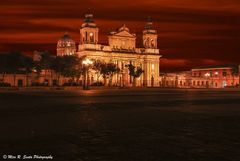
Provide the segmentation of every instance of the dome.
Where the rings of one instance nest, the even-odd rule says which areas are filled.
[[[75,41],[71,39],[71,37],[67,34],[69,33],[65,33],[58,41],[57,46],[58,48],[62,48],[71,47],[75,48]]]

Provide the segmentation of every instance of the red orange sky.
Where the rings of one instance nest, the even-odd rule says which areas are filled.
[[[105,44],[107,35],[112,29],[116,29],[125,23],[132,31],[137,34],[139,39],[138,44],[141,40],[141,34],[146,18],[150,15],[155,22],[155,27],[158,31],[159,37],[159,41],[158,45],[163,56],[162,63],[162,68],[164,71],[175,70],[184,70],[195,66],[207,64],[240,63],[240,0],[149,0],[139,0],[135,1],[123,0],[1,0],[0,5],[0,52],[15,50],[29,52],[36,50],[50,50],[54,55],[57,41],[65,31],[69,32],[73,39],[77,42],[79,41],[79,28],[82,23],[83,17],[89,8],[94,14],[95,20],[100,28],[100,41]]]

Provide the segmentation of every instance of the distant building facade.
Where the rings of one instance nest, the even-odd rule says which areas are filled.
[[[230,87],[239,86],[239,66],[237,65],[223,65],[221,66],[213,65],[211,66],[206,66],[195,68],[191,70],[192,75],[192,85],[193,87],[204,88],[221,88]]]
[[[161,74],[161,86],[164,87],[193,88],[221,88],[234,87],[238,87],[240,82],[239,67],[239,65],[212,65],[210,66],[205,66],[193,68],[192,70],[187,72],[183,72],[171,73]]]
[[[21,87],[31,85],[31,81],[30,77],[25,74],[5,74],[3,78],[3,74],[1,78],[0,76],[0,83],[4,83],[3,82],[10,84],[9,85],[14,87],[15,86]]]
[[[180,88],[189,88],[191,84],[191,72],[189,71],[182,71],[184,72],[168,73],[162,73],[160,79],[160,86],[163,87]]]

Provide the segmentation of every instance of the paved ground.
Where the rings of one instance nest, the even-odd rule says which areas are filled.
[[[154,89],[118,90],[113,90],[68,91],[8,92],[0,92],[0,153],[5,154],[12,154],[31,155],[35,154],[44,155],[52,154],[57,161],[168,161],[235,161],[240,160],[240,91],[233,91],[217,90],[213,91],[199,90],[172,90]]]

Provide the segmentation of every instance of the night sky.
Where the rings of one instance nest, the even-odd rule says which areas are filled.
[[[107,34],[112,30],[122,26],[124,23],[132,32],[136,33],[139,39],[138,44],[141,42],[142,32],[147,17],[151,16],[154,21],[155,28],[158,30],[159,38],[158,45],[163,56],[162,63],[162,71],[185,70],[195,66],[209,64],[240,63],[240,0],[139,0],[135,1],[125,0],[0,0],[0,52],[16,50],[30,53],[34,50],[48,50],[55,54],[56,43],[66,30],[68,31],[73,39],[78,43],[79,39],[79,28],[82,23],[85,13],[90,9],[93,13],[97,24],[100,28],[100,43],[106,43],[107,39]]]

